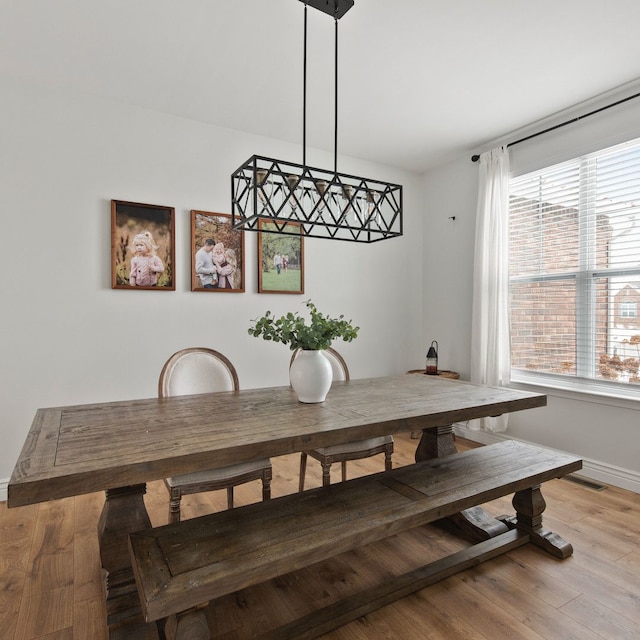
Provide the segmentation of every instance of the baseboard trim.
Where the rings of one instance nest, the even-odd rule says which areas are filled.
[[[578,475],[606,485],[611,485],[640,494],[640,473],[610,465],[583,457],[583,468]],[[459,436],[483,444],[491,444],[505,440],[515,440],[539,446],[544,446],[537,443],[514,438],[507,433],[496,433],[480,430],[473,430],[457,422],[454,426],[454,433]],[[567,452],[573,455],[579,455],[575,452]]]

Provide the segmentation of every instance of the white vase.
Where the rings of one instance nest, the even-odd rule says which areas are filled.
[[[319,403],[324,401],[332,383],[333,375],[331,364],[322,351],[318,350],[301,350],[291,365],[289,372],[291,385],[296,393],[300,402],[307,403]]]

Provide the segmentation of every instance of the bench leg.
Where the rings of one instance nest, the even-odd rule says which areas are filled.
[[[211,635],[204,611],[204,609],[199,607],[185,611],[167,618],[164,631],[166,640],[211,640]]]
[[[542,524],[542,514],[547,506],[540,489],[540,484],[531,488],[515,493],[512,503],[516,511],[516,517],[505,519],[509,525],[527,533],[531,536],[531,542],[557,558],[564,559],[573,554],[573,546],[560,536],[544,528]]]

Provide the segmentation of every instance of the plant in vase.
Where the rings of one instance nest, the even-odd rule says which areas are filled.
[[[310,313],[310,323],[297,312],[290,312],[277,319],[269,310],[261,317],[252,321],[252,325],[247,332],[254,337],[261,337],[268,341],[280,342],[289,346],[292,351],[302,350],[290,367],[290,378],[292,386],[296,392],[300,401],[312,403],[324,401],[332,381],[332,373],[331,364],[321,352],[331,346],[332,341],[339,338],[346,342],[350,342],[358,336],[359,327],[354,327],[350,320],[345,320],[343,314],[335,319],[320,313],[312,300],[307,300],[305,304]]]

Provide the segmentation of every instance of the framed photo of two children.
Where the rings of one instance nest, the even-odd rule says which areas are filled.
[[[175,262],[175,209],[171,207],[111,200],[111,255],[112,289],[175,290],[174,266]]]

